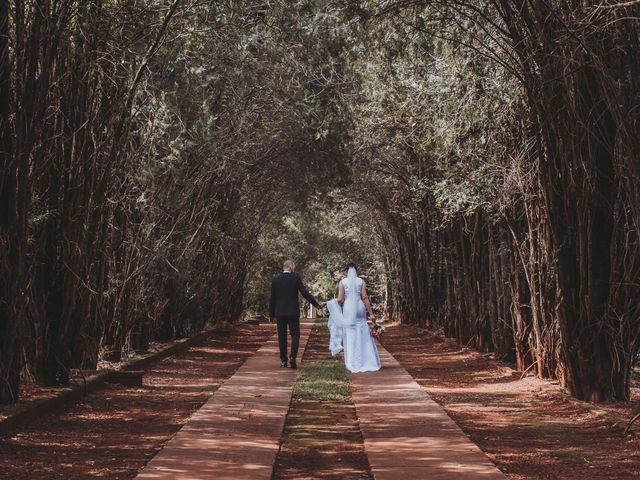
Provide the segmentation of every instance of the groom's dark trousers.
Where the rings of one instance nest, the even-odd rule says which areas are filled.
[[[287,362],[287,328],[292,337],[291,346],[290,358],[296,359],[299,347],[300,329],[300,310],[298,300],[298,292],[313,305],[319,309],[319,304],[307,289],[298,274],[293,272],[284,272],[273,278],[269,310],[271,318],[275,317],[277,321],[277,328],[279,344],[280,358],[282,362]]]
[[[287,327],[291,335],[291,346],[290,357],[296,359],[299,347],[300,331],[300,320],[299,316],[276,316],[280,358],[282,362],[287,362]]]

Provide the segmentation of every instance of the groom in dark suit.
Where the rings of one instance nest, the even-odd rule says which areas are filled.
[[[300,310],[298,300],[298,292],[316,308],[323,308],[325,304],[318,303],[312,294],[308,291],[299,275],[294,272],[295,264],[292,260],[288,260],[284,262],[283,272],[273,278],[272,283],[269,312],[272,320],[276,318],[280,353],[281,367],[287,368],[287,359],[292,369],[297,368],[296,358],[298,353],[300,333]],[[289,358],[287,358],[287,326],[291,334],[291,350]]]

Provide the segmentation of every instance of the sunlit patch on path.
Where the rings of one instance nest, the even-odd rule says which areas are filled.
[[[353,397],[372,473],[376,480],[417,479],[448,480],[505,480],[504,476],[476,445],[470,440],[440,406],[430,398],[400,364],[383,347],[379,347],[383,368],[378,372],[352,375],[354,389]]]

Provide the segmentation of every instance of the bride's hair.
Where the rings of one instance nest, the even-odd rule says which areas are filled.
[[[356,273],[358,273],[358,269],[355,263],[354,262],[350,262],[346,265],[345,269],[347,272],[350,268],[354,268],[356,271]]]

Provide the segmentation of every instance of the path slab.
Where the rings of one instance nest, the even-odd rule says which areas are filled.
[[[399,480],[423,479],[436,480],[506,480],[505,476],[467,436],[436,402],[431,399],[428,395],[391,354],[378,344],[382,367],[378,372],[352,374],[354,390],[353,397],[372,473],[376,480]]]
[[[292,389],[297,370],[280,368],[276,334],[269,341],[244,363],[190,419],[151,461],[136,478],[142,480],[231,480],[270,480],[292,394]],[[301,325],[301,335],[298,359],[302,358],[312,323],[302,320]]]

